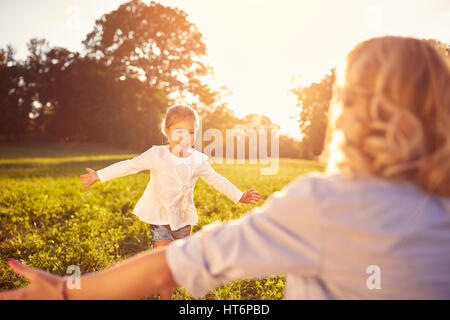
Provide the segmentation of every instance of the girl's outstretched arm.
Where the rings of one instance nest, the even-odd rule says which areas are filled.
[[[112,179],[120,177],[137,173],[144,170],[152,170],[153,165],[156,151],[155,146],[154,146],[149,149],[143,153],[131,159],[120,161],[102,169],[96,171],[97,179],[102,183]]]
[[[260,200],[259,193],[251,189],[244,192],[240,191],[236,186],[223,176],[215,171],[207,161],[205,160],[199,172],[199,174],[207,183],[211,185],[219,191],[223,193],[235,203],[239,202],[244,203],[254,204]]]
[[[63,299],[64,297],[68,299],[132,299],[141,298],[155,294],[163,290],[177,287],[166,260],[166,250],[163,248],[156,250],[148,250],[125,261],[119,264],[99,272],[91,273],[81,276],[80,289],[68,289],[65,285],[65,278],[61,277],[30,267],[24,265],[14,260],[10,260],[9,264],[15,272],[27,278],[31,282],[28,286],[22,289],[0,292],[0,299],[21,299]]]

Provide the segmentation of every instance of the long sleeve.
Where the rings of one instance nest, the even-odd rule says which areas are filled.
[[[315,200],[311,195],[309,180],[299,179],[286,188],[276,193],[266,201],[265,205],[255,209],[238,220],[232,221],[226,224],[214,223],[205,227],[199,232],[189,238],[175,241],[167,249],[166,257],[175,280],[180,285],[184,287],[192,294],[199,297],[212,289],[221,285],[238,279],[253,278],[292,272],[301,273],[307,276],[313,276],[318,273],[320,257],[320,251],[318,247],[320,230],[320,220],[313,208]]]
[[[100,181],[102,183],[115,178],[128,175],[137,173],[144,170],[151,170],[154,162],[155,148],[151,147],[150,149],[132,159],[124,160],[113,164],[100,170],[96,171]]]
[[[238,188],[227,179],[215,171],[207,161],[204,161],[201,167],[200,171],[200,175],[207,183],[211,185],[219,191],[223,193],[235,203],[238,203],[244,193],[238,189]]]

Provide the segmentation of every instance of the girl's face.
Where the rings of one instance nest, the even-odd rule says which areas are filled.
[[[164,128],[166,134],[169,139],[169,142],[172,150],[178,144],[185,148],[192,147],[195,141],[195,130],[194,121],[186,119],[188,120],[184,120],[176,122],[168,128]]]

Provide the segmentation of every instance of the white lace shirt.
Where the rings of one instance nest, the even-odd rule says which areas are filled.
[[[143,194],[134,207],[133,213],[146,223],[161,225],[169,224],[172,230],[176,230],[188,225],[195,225],[199,221],[193,201],[193,189],[198,177],[202,177],[205,181],[223,193],[235,203],[239,202],[243,193],[227,179],[215,171],[208,162],[208,156],[194,149],[190,156],[184,158],[176,156],[169,150],[169,145],[163,145],[152,147],[135,158],[118,162],[96,172],[102,183],[115,178],[137,173],[144,170],[150,170],[151,176]]]

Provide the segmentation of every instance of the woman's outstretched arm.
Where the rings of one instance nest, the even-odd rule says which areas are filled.
[[[66,299],[132,299],[141,298],[155,294],[162,290],[167,289],[174,288],[178,286],[173,279],[172,274],[166,261],[166,253],[164,248],[152,251],[148,250],[125,261],[119,264],[100,272],[90,273],[81,277],[80,289],[70,289],[66,288]],[[61,277],[33,268],[23,265],[13,260],[10,263],[11,268],[17,273],[27,278],[31,282],[28,286],[22,289],[0,292],[0,299],[61,299],[64,297],[62,292],[65,279]]]

